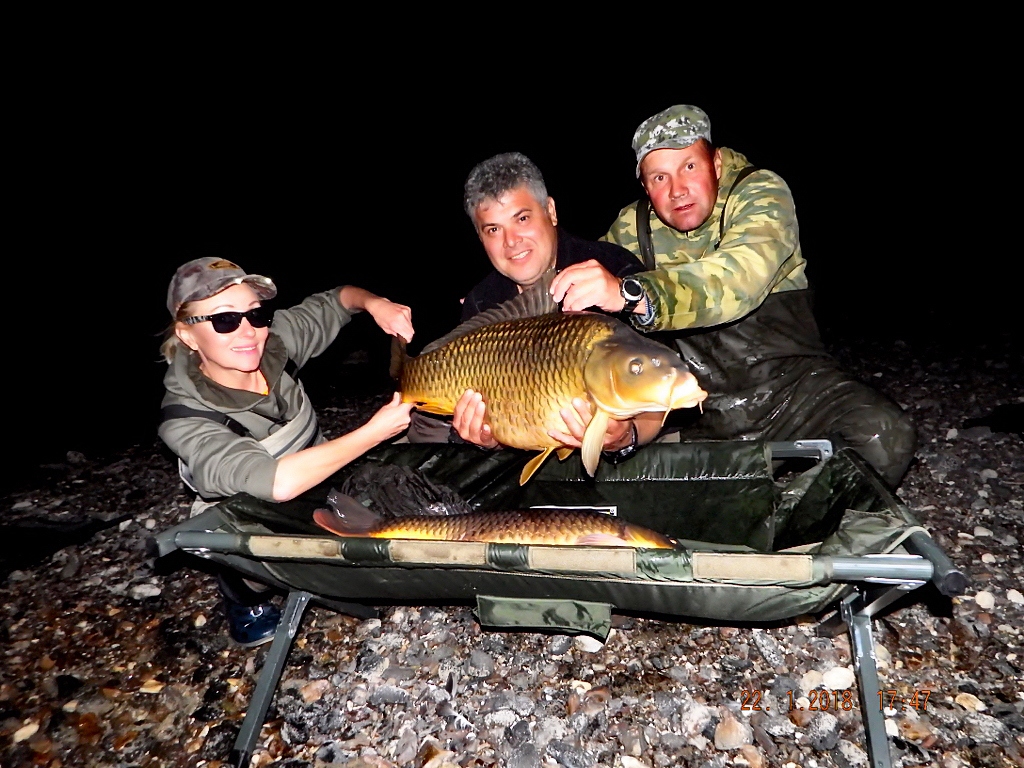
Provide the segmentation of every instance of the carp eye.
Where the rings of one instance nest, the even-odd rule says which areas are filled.
[[[643,370],[643,365],[642,361],[638,358],[633,358],[629,363],[629,370],[631,374],[635,375],[639,375]]]

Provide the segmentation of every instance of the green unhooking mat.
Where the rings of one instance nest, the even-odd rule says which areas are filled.
[[[826,558],[902,553],[901,541],[921,527],[856,453],[845,449],[783,486],[773,480],[770,447],[758,442],[651,444],[620,465],[601,464],[594,479],[587,476],[575,454],[562,463],[552,458],[522,487],[517,480],[530,454],[512,450],[485,452],[466,445],[398,444],[379,448],[290,503],[273,504],[240,494],[160,536],[162,551],[170,551],[176,531],[216,531],[232,535],[230,547],[190,550],[256,578],[328,598],[371,605],[475,602],[481,622],[490,626],[519,626],[607,634],[611,611],[652,613],[682,618],[742,622],[771,622],[825,609],[852,587],[834,580]],[[375,466],[401,466],[481,510],[584,506],[607,509],[626,520],[664,533],[680,543],[676,550],[578,546],[550,546],[333,537],[312,523],[313,510],[325,506],[327,492]]]

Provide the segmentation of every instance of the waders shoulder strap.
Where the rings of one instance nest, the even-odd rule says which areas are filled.
[[[651,204],[648,196],[645,194],[637,201],[636,220],[638,244],[645,267],[648,271],[655,269],[656,263],[652,240],[652,233],[650,219]],[[726,199],[726,203],[742,180],[759,169],[753,165],[745,167],[739,171],[730,189]],[[719,238],[715,245],[716,250],[724,236],[725,220],[723,206],[723,215],[720,221],[720,227]]]
[[[225,414],[210,410],[195,409],[184,405],[177,404],[163,407],[161,411],[161,423],[174,419],[195,417],[207,419],[227,426],[234,432],[240,436],[251,436],[251,432],[240,423]]]

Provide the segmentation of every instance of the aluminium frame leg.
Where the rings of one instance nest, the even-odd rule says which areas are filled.
[[[236,768],[248,768],[254,748],[281,676],[294,639],[297,633],[306,609],[313,596],[306,591],[289,591],[278,627],[264,662],[259,678],[230,757],[230,764]]]
[[[857,680],[861,710],[865,728],[865,736],[869,765],[873,768],[892,768],[888,738],[885,728],[885,719],[880,706],[874,699],[880,689],[875,655],[871,621],[873,605],[864,606],[864,596],[854,591],[840,602],[840,612],[849,632],[853,662]]]

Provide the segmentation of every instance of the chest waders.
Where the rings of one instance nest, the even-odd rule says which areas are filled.
[[[212,410],[196,409],[181,405],[171,405],[162,409],[161,422],[177,418],[203,418],[225,425],[241,437],[253,437],[253,431],[266,429],[268,423],[281,425],[279,429],[257,442],[275,459],[303,450],[323,441],[314,409],[300,382],[296,380],[301,396],[301,406],[298,414],[289,421],[284,421],[247,411],[237,413],[232,416]],[[178,461],[179,475],[186,486],[197,494],[190,516],[194,516],[217,502],[204,500],[200,495],[189,467],[180,457]],[[294,371],[293,362],[289,361],[285,371],[292,375]]]
[[[671,332],[672,342],[708,395],[699,419],[691,414],[680,415],[685,424],[676,425],[670,415],[667,432],[678,431],[682,440],[754,440],[787,441],[828,437],[836,447],[851,446],[893,487],[899,482],[913,458],[917,436],[911,420],[893,400],[844,373],[824,347],[812,309],[810,289],[770,292],[756,309],[739,319],[712,327],[691,328]],[[637,239],[647,271],[657,269],[652,239],[649,198],[645,194],[637,203]],[[718,249],[725,232],[725,206],[740,182],[756,170],[752,165],[740,170],[727,196],[714,249]]]

